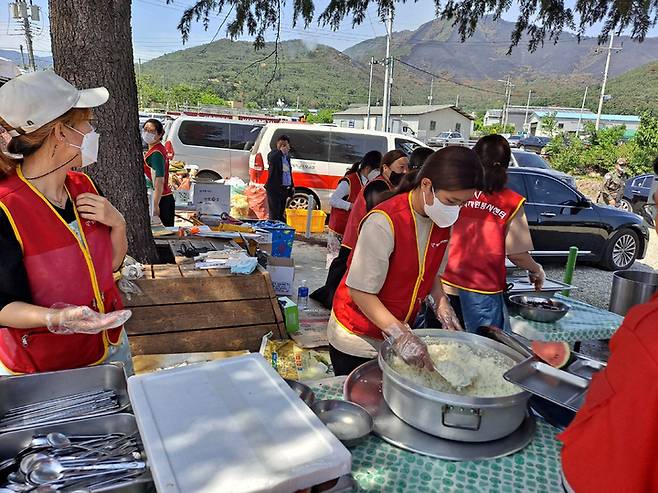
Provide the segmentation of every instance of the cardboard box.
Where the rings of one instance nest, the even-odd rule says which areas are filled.
[[[286,328],[289,333],[294,333],[299,331],[299,315],[298,308],[297,304],[293,302],[290,298],[286,297],[279,297],[278,300],[279,304],[281,307],[285,322]]]
[[[269,256],[268,261],[267,270],[270,274],[274,290],[277,295],[284,296],[291,296],[293,293],[293,285],[295,268],[294,267],[294,260],[291,258]]]
[[[230,186],[219,182],[193,182],[191,186],[191,202],[201,213],[209,215],[219,215],[223,213],[229,214],[231,209],[230,196]]]

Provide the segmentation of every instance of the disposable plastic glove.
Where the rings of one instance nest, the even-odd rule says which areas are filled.
[[[542,288],[545,281],[545,273],[542,266],[539,266],[539,270],[532,272],[530,270],[528,274],[530,282],[533,283],[536,291],[541,291]]]
[[[405,362],[410,365],[429,370],[433,370],[433,364],[428,351],[427,345],[416,335],[412,331],[409,326],[400,322],[387,328],[385,332],[385,338],[391,342],[391,346],[397,355]]]
[[[130,310],[122,310],[104,314],[99,313],[86,306],[77,306],[58,303],[51,307],[46,315],[47,327],[50,332],[61,335],[76,334],[97,334],[105,330],[116,328],[121,326],[131,317],[132,313]]]

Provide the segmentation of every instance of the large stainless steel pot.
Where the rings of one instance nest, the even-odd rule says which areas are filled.
[[[647,302],[658,290],[658,274],[644,271],[618,271],[613,274],[612,288],[609,306],[609,310],[620,315],[625,316],[630,308],[635,305]]]
[[[517,429],[525,419],[527,402],[531,395],[520,389],[518,393],[503,397],[489,397],[479,398],[441,392],[417,384],[395,372],[387,362],[393,351],[388,342],[383,342],[379,354],[379,365],[382,370],[382,386],[384,399],[393,412],[406,423],[427,433],[443,438],[467,442],[482,442],[494,440],[507,436]],[[503,344],[474,334],[436,329],[414,330],[417,335],[446,339],[500,352],[518,363],[525,359],[522,355]]]

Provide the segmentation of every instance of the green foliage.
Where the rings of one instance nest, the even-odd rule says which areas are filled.
[[[182,83],[164,88],[155,84],[153,76],[148,75],[144,75],[137,78],[137,87],[142,107],[157,106],[164,106],[168,104],[172,107],[185,104],[193,106],[195,105],[226,106],[226,101],[209,89],[205,89]]]
[[[552,166],[564,172],[575,174],[586,174],[592,172],[603,174],[613,169],[618,158],[622,157],[627,159],[629,163],[629,173],[634,175],[650,171],[652,162],[658,154],[658,118],[645,114],[642,118],[640,126],[635,136],[627,142],[622,142],[626,126],[618,126],[596,130],[593,123],[585,123],[585,135],[589,135],[588,141],[584,142],[574,137],[557,136],[547,145],[546,150],[550,158]]]
[[[306,114],[306,121],[309,123],[333,123],[333,115],[336,110],[328,109],[318,110],[318,112],[316,115],[309,113]]]
[[[476,130],[483,136],[493,134],[515,134],[515,126],[512,124],[508,124],[504,126],[500,124],[494,124],[486,126],[481,123]]]
[[[558,123],[557,120],[557,112],[552,112],[545,116],[541,120],[541,126],[544,131],[552,138],[556,136]]]

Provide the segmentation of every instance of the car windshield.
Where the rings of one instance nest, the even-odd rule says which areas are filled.
[[[537,154],[531,153],[515,152],[514,155],[519,166],[522,167],[538,168],[545,169],[550,169],[550,167],[546,161]]]
[[[518,135],[513,135],[508,138],[508,141],[516,141],[521,140],[522,137]]]

